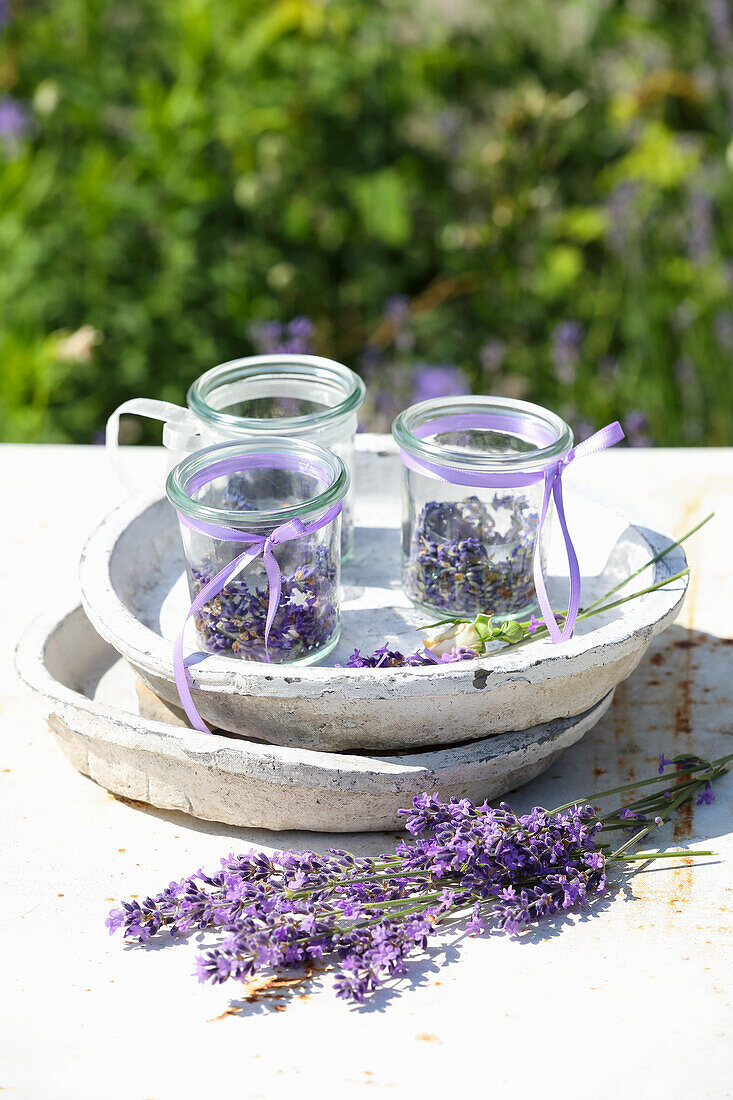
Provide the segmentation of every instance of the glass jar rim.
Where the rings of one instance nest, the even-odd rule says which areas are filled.
[[[480,395],[430,399],[413,405],[398,415],[392,424],[392,435],[400,449],[418,457],[432,460],[454,468],[474,471],[510,469],[517,471],[540,470],[569,452],[573,448],[574,438],[570,426],[556,414],[536,404],[515,399]],[[493,414],[507,420],[521,418],[554,437],[545,445],[535,446],[532,451],[495,454],[471,452],[427,442],[415,433],[439,418],[477,414]],[[508,433],[523,438],[520,432],[507,427]]]
[[[205,372],[188,388],[187,401],[189,409],[206,422],[228,430],[276,433],[304,433],[335,424],[358,411],[365,398],[366,388],[362,379],[348,367],[328,358],[303,354],[278,353],[239,358],[222,363]],[[318,412],[283,418],[262,418],[237,416],[214,408],[208,400],[218,387],[235,382],[287,373],[299,375],[308,382],[326,382],[343,393],[343,399],[333,406]]]
[[[192,518],[219,526],[247,529],[254,526],[272,529],[296,517],[304,520],[323,513],[342,500],[347,494],[350,482],[350,475],[342,460],[331,451],[307,441],[270,436],[267,441],[227,442],[217,443],[188,455],[171,470],[166,482],[166,493],[169,501],[176,510]],[[305,471],[315,477],[330,477],[328,483],[315,495],[299,503],[278,509],[242,511],[214,507],[200,502],[190,495],[188,488],[198,475],[228,459],[265,457],[269,456],[294,456],[303,460]],[[291,469],[289,465],[273,462],[272,466],[260,465],[260,469]],[[251,467],[243,463],[242,472]]]

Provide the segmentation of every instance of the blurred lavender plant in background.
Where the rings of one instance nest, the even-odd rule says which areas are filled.
[[[386,301],[384,311],[384,323],[393,330],[392,342],[397,352],[410,352],[415,346],[415,336],[410,321],[410,299],[404,295],[394,295]]]
[[[315,326],[309,318],[302,316],[294,317],[288,324],[278,321],[258,321],[251,324],[248,329],[248,334],[258,354],[312,354]]]
[[[420,364],[414,367],[411,373],[412,395],[412,403],[433,399],[465,395],[470,393],[471,389],[465,374],[456,366],[442,365]]]
[[[403,363],[396,360],[367,357],[362,362],[362,373],[367,385],[367,396],[360,415],[360,431],[384,433],[390,431],[392,422],[399,412],[417,402],[431,399],[465,395],[472,391],[465,373],[458,367],[447,365],[417,364]]]
[[[579,420],[574,427],[574,436],[576,442],[580,442],[588,438],[594,434],[597,429],[593,423],[587,420]]]
[[[28,134],[30,127],[30,119],[26,110],[20,102],[9,96],[0,99],[0,146],[6,154],[14,154],[21,143]],[[2,24],[2,13],[0,9],[0,27]]]
[[[724,310],[717,313],[714,320],[715,336],[718,344],[721,349],[725,351],[729,351],[733,350],[733,311],[728,310]]]
[[[361,353],[359,362],[361,373],[367,385],[367,396],[360,415],[360,431],[384,433],[389,432],[392,422],[399,412],[410,405],[425,400],[464,395],[471,393],[471,385],[464,371],[456,365],[415,361],[416,335],[412,321],[412,301],[404,295],[396,295],[387,299],[378,333],[383,333],[387,347],[382,348],[373,342],[368,342]]]
[[[579,322],[570,320],[561,322],[555,326],[552,336],[551,352],[557,379],[563,384],[568,385],[572,384],[575,380],[580,351],[584,335],[584,328]]]
[[[497,374],[500,370],[504,362],[507,350],[505,342],[497,338],[492,338],[485,342],[482,346],[479,353],[479,357],[482,369],[484,373],[492,376]]]
[[[631,180],[625,180],[618,184],[612,191],[606,201],[607,223],[607,237],[610,248],[619,255],[623,256],[627,252],[632,238],[637,229],[637,218],[635,204],[639,189],[638,182]]]
[[[629,412],[623,420],[623,427],[630,447],[647,447],[651,446],[651,440],[648,435],[649,421],[647,415],[641,410],[636,409]]]
[[[679,384],[683,387],[689,385],[696,377],[696,372],[694,363],[689,357],[683,356],[676,361],[673,368],[675,377]]]
[[[688,202],[688,235],[687,240],[689,257],[697,264],[703,264],[708,262],[712,256],[713,233],[713,203],[710,197],[701,191],[696,189],[691,192]]]
[[[733,20],[726,0],[707,0],[706,7],[707,18],[713,39],[718,47],[729,48],[733,39]]]

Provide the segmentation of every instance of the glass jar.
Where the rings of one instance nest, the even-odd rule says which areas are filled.
[[[127,401],[112,414],[107,425],[107,446],[115,462],[119,438],[119,418],[121,414],[136,414],[164,421],[163,445],[176,453],[176,461],[184,454],[223,440],[263,440],[273,435],[312,442],[334,452],[342,459],[352,478],[352,487],[344,502],[342,524],[342,553],[349,554],[353,545],[353,482],[354,446],[358,411],[364,401],[365,389],[363,381],[347,367],[329,359],[309,355],[273,354],[241,358],[218,365],[200,376],[189,388],[186,409],[168,402],[140,398]]]
[[[339,456],[307,441],[272,437],[265,442],[224,443],[208,447],[185,458],[170,472],[166,487],[168,498],[178,514],[199,647],[208,652],[248,660],[309,664],[318,661],[335,647],[340,633],[339,607],[341,506],[349,487],[349,474]],[[211,593],[198,609],[195,602],[207,585]]]
[[[506,398],[477,396],[429,400],[412,406],[396,418],[392,430],[403,460],[402,584],[410,600],[431,615],[473,617],[480,613],[492,614],[497,620],[525,618],[537,607],[533,567],[545,485],[545,472],[566,456],[574,444],[571,429],[560,417],[536,405]],[[550,502],[539,549],[541,569],[545,570],[552,506]]]

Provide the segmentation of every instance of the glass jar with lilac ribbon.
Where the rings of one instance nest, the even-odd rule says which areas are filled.
[[[571,637],[580,603],[580,572],[565,517],[562,495],[562,472],[572,460],[619,442],[624,433],[615,422],[574,448],[571,428],[557,415],[532,403],[498,397],[476,396],[430,400],[414,405],[396,418],[392,430],[403,460],[402,583],[407,596],[430,615],[468,617],[487,613],[498,621],[525,618],[539,608],[554,642]],[[545,587],[549,525],[556,508],[567,554],[570,583],[569,608],[558,627]]]
[[[339,456],[309,442],[272,437],[265,443],[221,443],[197,452],[182,461],[171,471],[166,485],[168,498],[178,515],[192,602],[175,644],[174,665],[177,686],[184,708],[195,728],[206,730],[191,699],[190,679],[183,655],[185,625],[193,617],[199,646],[207,652],[245,660],[306,664],[317,662],[333,649],[339,639],[340,529],[343,501],[349,487],[349,474]]]
[[[215,443],[226,441],[266,440],[273,435],[311,442],[332,451],[342,459],[352,477],[352,486],[343,503],[342,526],[342,552],[347,555],[353,547],[353,481],[354,449],[358,410],[365,399],[364,382],[348,367],[327,358],[302,354],[279,353],[241,358],[220,364],[201,375],[189,388],[186,408],[168,402],[145,398],[135,398],[124,403],[109,418],[106,435],[107,448],[123,480],[127,480],[125,466],[118,453],[120,415],[133,414],[164,421],[163,444],[176,454],[176,461],[186,454]],[[236,492],[237,480],[233,477],[229,493]]]

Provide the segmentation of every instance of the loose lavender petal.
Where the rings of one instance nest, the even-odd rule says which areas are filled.
[[[390,650],[386,642],[382,647],[378,648],[373,654],[365,656],[356,648],[348,659],[345,666],[335,666],[350,668],[386,668],[424,666],[436,664],[452,663],[478,658],[475,650],[460,647],[456,647],[451,651],[438,658],[432,655],[427,650],[420,650],[406,656],[396,650]]]

